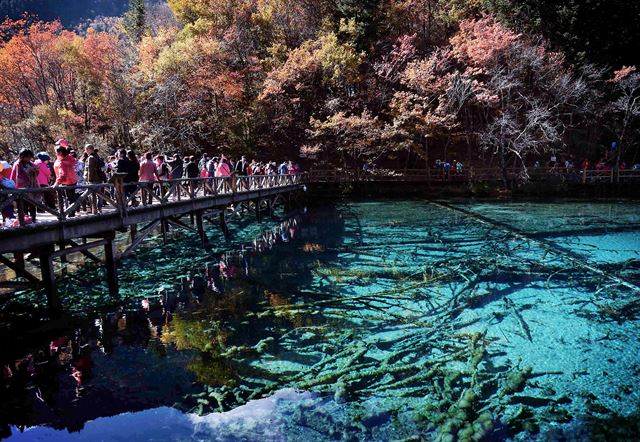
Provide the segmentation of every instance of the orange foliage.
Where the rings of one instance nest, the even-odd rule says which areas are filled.
[[[465,20],[460,23],[460,29],[458,33],[450,39],[453,49],[453,55],[460,60],[475,66],[483,66],[497,58],[515,42],[520,38],[520,35],[509,30],[503,25],[498,22],[492,17],[488,16],[478,20]]]

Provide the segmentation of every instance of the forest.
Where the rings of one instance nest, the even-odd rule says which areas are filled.
[[[0,4],[0,17],[5,18],[18,19],[26,12],[37,16],[41,19],[46,21],[59,20],[67,26],[75,26],[86,20],[89,20],[99,16],[118,16],[123,14],[127,10],[128,0],[12,0],[3,0]]]
[[[251,155],[260,158],[285,157],[351,166],[367,163],[420,168],[438,158],[457,159],[466,163],[525,166],[557,154],[579,161],[597,161],[615,145],[615,164],[636,163],[640,136],[640,74],[636,70],[638,51],[635,26],[640,16],[640,3],[619,0],[603,1],[459,0],[170,0],[166,3],[131,0],[127,6],[117,1],[60,1],[53,11],[41,0],[6,1],[0,12],[8,16],[0,30],[0,153],[11,158],[19,149],[50,150],[54,141],[63,135],[76,145],[92,142],[107,151],[120,147],[181,153],[220,152]],[[82,26],[73,30],[68,24],[94,10]],[[76,10],[76,18],[68,18],[68,8]],[[33,15],[19,15],[22,9]]]

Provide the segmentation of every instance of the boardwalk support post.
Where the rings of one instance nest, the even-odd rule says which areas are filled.
[[[206,234],[204,230],[203,220],[203,216],[202,212],[198,211],[195,215],[196,225],[198,235],[201,241],[202,246],[204,247],[208,244],[208,240]]]
[[[104,247],[105,255],[105,262],[109,291],[109,292],[112,297],[119,297],[119,292],[117,274],[116,252],[115,245],[115,234],[111,233],[106,235],[105,234],[106,243]]]
[[[259,198],[255,200],[254,201],[256,218],[258,222],[261,222],[261,213],[260,204],[260,200]]]
[[[163,243],[165,245],[167,245],[168,241],[168,237],[167,237],[169,230],[169,224],[167,220],[166,219],[162,219],[160,224],[161,226],[161,231]]]
[[[56,286],[55,271],[54,273],[53,259],[54,245],[48,245],[38,248],[42,282],[47,295],[48,307],[51,313],[55,314],[60,312],[61,308]]]
[[[225,238],[229,238],[230,237],[230,233],[226,222],[224,209],[220,213],[220,225],[222,230],[225,237]]]

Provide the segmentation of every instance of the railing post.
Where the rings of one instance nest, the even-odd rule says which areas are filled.
[[[124,217],[126,213],[126,200],[124,190],[124,178],[127,174],[119,174],[117,173],[112,176],[112,182],[114,186],[114,192],[115,200],[118,205],[117,209],[119,210],[121,217]]]
[[[57,194],[58,205],[59,213],[59,217],[60,221],[64,221],[66,219],[64,198],[65,199],[64,193],[65,193],[63,189],[58,188],[56,192]]]
[[[57,291],[52,254],[54,251],[54,245],[47,245],[38,249],[42,281],[46,292],[49,310],[52,314],[56,314],[60,312],[60,303]]]
[[[115,251],[115,234],[112,232],[104,236],[107,241],[104,247],[105,255],[105,262],[109,291],[110,295],[114,297],[119,297],[119,290],[117,276],[116,249]]]
[[[24,202],[22,198],[22,196],[19,196],[16,202],[17,203],[18,215],[19,222],[20,226],[24,226],[25,225]]]

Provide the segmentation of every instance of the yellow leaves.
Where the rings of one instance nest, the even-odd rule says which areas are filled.
[[[191,24],[203,19],[211,25],[211,30],[216,31],[225,29],[232,24],[237,15],[244,13],[250,1],[248,0],[168,0],[168,4],[178,19],[185,24]]]
[[[355,42],[359,34],[358,25],[355,18],[346,19],[341,17],[339,25],[339,32],[350,37],[350,41],[353,43]]]
[[[288,52],[288,56],[285,62],[269,73],[264,85],[261,99],[267,99],[283,93],[289,90],[299,91],[314,87],[313,81],[319,77],[325,86],[338,86],[343,84],[356,83],[359,79],[359,69],[364,60],[364,54],[358,53],[352,44],[339,42],[337,35],[332,32],[322,34],[317,40],[310,40],[305,42],[298,48],[293,49]]]
[[[202,17],[207,17],[211,12],[209,9],[209,0],[168,0],[168,3],[175,15],[182,23],[191,23]]]
[[[183,70],[187,70],[194,61],[194,57],[197,52],[195,46],[195,39],[184,39],[186,40],[175,41],[174,43],[160,51],[154,66],[155,74],[161,77]]]
[[[364,60],[364,54],[358,53],[352,44],[341,44],[338,40],[336,33],[328,33],[321,36],[319,40],[319,46],[315,51],[314,55],[318,60],[324,71],[324,79],[326,83],[332,84],[336,84],[342,81],[352,83],[358,81],[358,71],[360,66]]]
[[[439,3],[439,10],[438,17],[445,23],[452,25],[458,23],[463,20],[475,16],[483,10],[484,0],[445,0]]]

